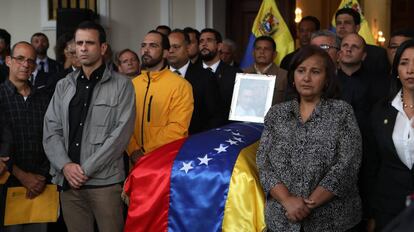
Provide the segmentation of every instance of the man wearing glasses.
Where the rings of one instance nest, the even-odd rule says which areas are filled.
[[[214,73],[215,77],[217,81],[221,97],[221,107],[223,110],[222,114],[223,119],[222,121],[227,123],[229,115],[234,85],[236,73],[242,73],[242,70],[239,69],[226,64],[222,61],[220,59],[219,49],[222,44],[222,37],[220,33],[216,30],[211,28],[206,28],[201,31],[199,42],[199,46],[200,54],[202,61],[202,67],[209,70]]]
[[[10,157],[13,161],[11,175],[6,185],[7,187],[18,186],[22,186],[26,188],[26,198],[35,198],[43,192],[49,180],[49,162],[42,147],[43,118],[47,108],[49,100],[48,95],[43,91],[38,91],[30,84],[29,79],[31,74],[36,67],[36,53],[32,45],[26,42],[19,42],[12,47],[11,55],[6,57],[6,64],[9,68],[9,79],[0,85],[0,97],[1,125],[9,125],[12,133],[13,143],[11,148]],[[47,231],[47,224],[25,224],[5,227],[5,231]],[[0,137],[4,137],[3,133]]]
[[[330,31],[326,30],[322,30],[315,32],[312,34],[310,44],[313,45],[317,46],[325,50],[329,55],[334,63],[337,64],[338,62],[338,53],[340,45],[340,41],[336,34]]]

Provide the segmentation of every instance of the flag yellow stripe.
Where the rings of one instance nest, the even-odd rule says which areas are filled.
[[[265,227],[264,210],[265,197],[259,181],[256,163],[256,153],[259,142],[257,142],[243,149],[240,153],[234,167],[230,183],[229,191],[224,212],[224,217],[222,227],[222,231],[226,232],[239,231],[264,231]]]

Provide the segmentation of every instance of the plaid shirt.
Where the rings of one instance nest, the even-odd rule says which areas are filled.
[[[44,152],[42,143],[43,119],[49,102],[49,98],[46,92],[37,91],[33,88],[31,89],[31,93],[25,101],[23,96],[18,93],[16,87],[8,79],[4,83],[0,84],[0,106],[1,124],[10,126],[11,128],[13,140],[12,145],[12,151],[10,155],[14,165],[25,171],[47,176],[49,172],[49,162]],[[16,180],[11,180],[13,185],[16,183]]]

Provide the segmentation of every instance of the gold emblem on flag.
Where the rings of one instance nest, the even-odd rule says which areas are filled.
[[[267,36],[271,36],[277,32],[279,28],[279,22],[275,16],[270,12],[268,12],[263,18],[259,26],[259,30],[262,34]]]

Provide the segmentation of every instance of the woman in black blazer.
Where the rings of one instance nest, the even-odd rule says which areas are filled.
[[[380,231],[396,216],[406,208],[406,197],[414,192],[414,171],[413,167],[414,159],[414,40],[409,40],[402,44],[397,50],[392,67],[390,96],[374,106],[371,116],[372,135],[370,136],[371,140],[369,145],[370,149],[366,174],[365,172],[366,183],[370,192],[370,208],[375,224],[375,231]]]

